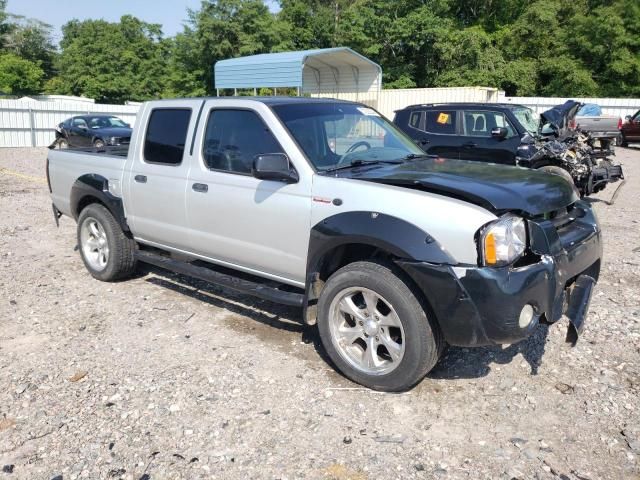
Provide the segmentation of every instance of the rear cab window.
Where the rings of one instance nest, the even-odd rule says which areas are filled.
[[[192,112],[190,108],[159,108],[151,111],[145,137],[144,146],[144,159],[147,163],[151,163],[169,165],[180,165],[182,161]]]

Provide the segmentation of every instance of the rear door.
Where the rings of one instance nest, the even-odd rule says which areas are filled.
[[[124,196],[127,219],[137,239],[149,244],[183,250],[189,249],[189,231],[186,219],[185,200],[185,193],[190,165],[188,153],[191,137],[202,101],[194,100],[179,100],[147,104],[141,118],[146,119],[146,125],[139,124],[135,131],[134,151],[130,150],[125,177],[125,188],[128,194]]]
[[[210,100],[205,104],[193,154],[193,167],[189,175],[186,196],[188,221],[192,234],[191,251],[221,264],[270,277],[293,284],[304,285],[310,226],[312,170],[271,110],[265,104],[244,100]],[[291,184],[275,181],[261,180],[252,176],[251,170],[255,156],[268,153],[285,153],[298,173],[299,181]]]
[[[413,111],[409,119],[409,129],[415,132],[412,136],[416,141],[417,145],[429,154],[436,155],[442,157],[455,159],[459,158],[460,140],[457,135],[458,121],[458,115],[456,109],[447,106],[440,108],[431,108],[420,111]]]
[[[473,160],[511,165],[515,164],[515,154],[521,140],[516,130],[503,112],[481,109],[468,109],[461,112],[461,139],[460,159]],[[493,137],[491,131],[496,128],[507,128],[507,134],[505,138]]]

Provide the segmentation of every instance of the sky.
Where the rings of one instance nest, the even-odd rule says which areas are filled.
[[[81,20],[88,19],[103,19],[109,21],[118,21],[122,15],[130,14],[145,22],[162,24],[164,36],[172,36],[181,31],[183,23],[187,16],[187,8],[195,9],[199,8],[200,0],[9,0],[6,8],[7,12],[40,20],[54,27],[53,36],[56,43],[61,39],[61,26],[70,20],[76,18]],[[266,1],[272,11],[278,9],[274,0]]]

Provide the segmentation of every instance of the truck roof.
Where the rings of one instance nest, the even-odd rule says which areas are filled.
[[[249,100],[263,103],[267,105],[301,104],[320,103],[334,103],[355,104],[359,105],[361,103],[352,101],[330,98],[295,97],[283,96],[241,96],[215,97],[196,97],[173,99],[166,99],[169,100],[213,100],[228,101]],[[156,100],[152,102],[161,102],[164,100]]]
[[[529,108],[524,105],[510,103],[468,102],[448,102],[444,103],[433,103],[417,104],[411,105],[397,111],[419,108],[441,107],[448,106],[460,106],[476,108],[486,108],[486,107],[511,109],[516,108]]]

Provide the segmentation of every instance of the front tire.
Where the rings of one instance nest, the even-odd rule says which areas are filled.
[[[96,139],[94,142],[94,147],[97,148],[103,148],[105,147],[105,143],[104,141],[100,139]]]
[[[63,138],[60,138],[57,143],[59,149],[67,149],[69,148],[69,144],[67,140]]]
[[[78,218],[77,231],[77,239],[81,256],[86,268],[93,277],[102,281],[112,281],[128,277],[134,273],[136,265],[135,255],[136,245],[135,241],[126,235],[112,214],[102,204],[91,204],[82,210]]]
[[[338,270],[327,280],[318,302],[318,321],[320,337],[326,351],[335,365],[347,378],[372,389],[392,392],[407,390],[420,381],[435,365],[443,348],[443,341],[437,325],[428,315],[425,307],[413,292],[409,284],[402,279],[402,273],[390,264],[361,261],[350,264]]]

